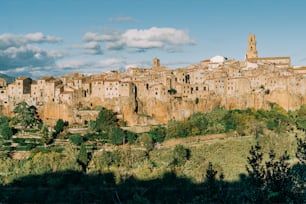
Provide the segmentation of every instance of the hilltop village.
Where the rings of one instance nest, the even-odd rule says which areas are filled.
[[[217,107],[223,107],[230,109],[262,108],[267,109],[270,103],[277,103],[286,110],[296,109],[306,102],[306,67],[292,67],[290,57],[258,57],[255,35],[251,33],[248,40],[248,48],[244,62],[217,56],[210,59],[201,61],[197,64],[183,68],[169,69],[161,64],[159,58],[154,58],[152,67],[145,68],[131,67],[124,72],[116,71],[109,71],[101,74],[87,75],[75,73],[59,77],[44,77],[38,80],[33,80],[27,77],[19,77],[12,83],[7,85],[5,79],[0,79],[0,101],[2,114],[11,116],[14,108],[17,103],[24,101],[37,108],[38,115],[46,124],[53,124],[60,118],[72,124],[85,124],[90,120],[95,119],[98,113],[97,107],[102,106],[117,112],[119,119],[129,126],[139,125],[162,124],[170,120],[181,120],[196,112],[207,112]]]

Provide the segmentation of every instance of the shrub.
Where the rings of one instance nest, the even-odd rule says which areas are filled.
[[[63,131],[65,124],[65,123],[62,119],[58,119],[56,125],[55,124],[54,129],[56,133],[57,134],[58,134]]]
[[[113,128],[110,134],[110,140],[112,144],[116,145],[120,145],[124,143],[125,143],[125,134],[123,130],[119,127],[114,127],[116,128]]]
[[[6,146],[11,146],[11,142],[5,142],[1,145]]]
[[[143,133],[143,135],[142,133],[138,139],[138,143],[145,148],[146,148],[147,151],[151,151],[153,148],[153,141],[150,135],[146,133]]]
[[[159,125],[158,127],[151,129],[149,133],[152,138],[154,142],[158,142],[160,143],[164,141],[166,136],[166,128],[162,126]]]
[[[124,132],[126,133],[126,137],[129,144],[134,144],[136,142],[137,138],[137,134],[129,131]]]
[[[173,95],[177,93],[177,90],[173,88],[172,88],[168,90],[168,93],[171,95]]]
[[[7,124],[2,124],[0,127],[0,133],[3,137],[3,138],[7,140],[11,139],[11,138],[13,134],[12,128]]]
[[[77,134],[75,135],[70,135],[69,137],[69,141],[74,144],[79,146],[80,145],[83,143],[83,137],[81,135]]]
[[[186,164],[184,163],[188,160],[189,156],[189,150],[187,149],[182,145],[176,145],[173,151],[173,164],[176,165],[181,165]]]

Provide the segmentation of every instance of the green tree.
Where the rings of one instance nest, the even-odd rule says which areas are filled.
[[[205,116],[207,120],[207,125],[206,134],[224,133],[225,131],[224,123],[223,119],[225,115],[226,115],[228,111],[223,108],[216,108],[210,112],[206,113]]]
[[[199,102],[199,100],[198,96],[195,100],[195,104],[198,104]]]
[[[296,135],[297,141],[297,147],[296,156],[299,160],[301,163],[305,165],[306,163],[306,139],[305,135],[304,138],[298,138]]]
[[[4,123],[0,125],[0,136],[1,134],[3,138],[7,140],[11,139],[11,138],[13,134],[12,128],[10,127],[8,123]]]
[[[297,110],[296,115],[296,121],[297,127],[301,129],[306,130],[306,106],[305,104],[301,106],[299,110]]]
[[[249,166],[246,166],[247,171],[249,175],[249,178],[250,182],[254,188],[252,194],[253,195],[249,195],[250,199],[254,202],[259,202],[263,201],[263,196],[262,191],[264,190],[265,178],[265,173],[264,168],[262,164],[263,160],[263,154],[261,151],[261,147],[258,142],[255,146],[251,146],[251,150],[250,148],[249,153],[250,154],[247,158],[247,161]]]
[[[0,124],[9,123],[10,119],[9,117],[5,116],[1,116],[0,119]]]
[[[171,162],[175,165],[181,165],[185,164],[188,159],[189,155],[189,150],[182,145],[176,145],[173,151],[173,162]]]
[[[129,131],[126,131],[126,138],[129,144],[134,144],[136,142],[137,138],[137,134],[133,132]]]
[[[73,134],[75,135],[70,135],[69,137],[69,141],[74,144],[77,145],[81,145],[83,142],[84,141],[82,136],[79,134]]]
[[[14,115],[13,120],[15,124],[17,124],[21,125],[23,129],[28,128],[26,127],[33,126],[35,123],[35,119],[33,114],[30,109],[28,104],[25,102],[19,102],[15,107],[13,111]]]
[[[207,129],[208,123],[208,121],[205,115],[205,114],[199,112],[194,114],[189,118],[188,122],[189,121],[190,123],[192,136],[193,135],[205,134]]]
[[[118,121],[116,113],[115,113],[112,111],[103,107],[100,111],[95,121],[91,121],[90,126],[93,130],[100,132],[104,131],[108,132],[110,130],[114,127],[118,126]]]
[[[263,154],[261,151],[261,146],[257,143],[256,145],[251,147],[250,154],[248,157],[248,164],[247,169],[249,176],[250,186],[252,189],[251,194],[249,194],[249,198],[254,202],[267,203],[275,203],[292,202],[296,197],[294,190],[294,179],[291,173],[291,168],[288,162],[289,156],[286,151],[279,159],[276,159],[275,153],[271,150],[269,154],[269,159],[265,162],[263,162]]]
[[[56,134],[57,135],[64,130],[65,123],[62,119],[58,119],[55,126],[54,125],[54,129]]]
[[[298,138],[296,135],[297,141],[297,147],[296,156],[299,160],[299,163],[293,167],[293,172],[296,179],[296,183],[295,185],[298,192],[300,192],[301,197],[305,202],[306,198],[306,184],[305,180],[306,176],[306,136],[302,137],[304,138]]]
[[[46,145],[50,143],[51,139],[48,128],[45,124],[42,129],[42,142],[45,146],[46,148]]]
[[[114,127],[114,128],[110,130],[110,140],[112,144],[116,145],[120,145],[125,143],[125,134],[123,130],[119,127]]]
[[[160,143],[164,141],[166,136],[166,128],[160,125],[159,126],[152,129],[151,129],[149,133],[152,138],[154,142],[158,142]]]
[[[87,166],[89,162],[89,156],[87,152],[87,150],[84,144],[82,144],[80,148],[79,155],[78,153],[77,161],[82,167],[83,172],[86,172]]]
[[[209,162],[208,167],[206,171],[205,177],[206,177],[205,183],[207,188],[206,190],[207,196],[206,195],[207,199],[206,201],[209,203],[224,203],[222,202],[223,196],[223,194],[226,194],[224,187],[224,181],[223,183],[224,177],[223,173],[220,174],[219,180],[217,180],[217,175],[218,171],[214,169],[212,164],[213,163]]]
[[[288,113],[281,107],[279,105],[272,103],[270,105],[271,109],[268,114],[269,120],[268,118],[267,126],[270,130],[274,130],[279,133],[280,132],[285,130],[289,123],[290,124],[291,122]]]

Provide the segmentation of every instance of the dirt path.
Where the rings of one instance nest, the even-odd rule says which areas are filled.
[[[236,138],[240,137],[234,134],[235,133],[229,134],[225,134],[225,133],[223,134],[215,134],[207,135],[197,136],[182,138],[175,138],[168,140],[167,140],[160,144],[157,148],[161,149],[162,148],[170,148],[180,144],[192,144],[197,145],[201,143],[209,143],[214,141],[218,141],[230,138]]]

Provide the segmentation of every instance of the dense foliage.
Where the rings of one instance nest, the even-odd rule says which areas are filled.
[[[91,130],[85,133],[69,133],[69,128],[64,128],[64,121],[58,120],[53,130],[44,124],[41,129],[29,128],[33,125],[24,125],[21,137],[19,132],[14,129],[13,124],[21,125],[21,123],[12,123],[12,119],[5,117],[0,118],[1,151],[0,158],[0,200],[4,203],[14,203],[20,201],[30,203],[92,203],[96,202],[111,203],[265,203],[306,203],[305,184],[306,137],[304,131],[304,119],[306,112],[305,105],[295,111],[288,112],[272,103],[269,110],[226,110],[220,107],[208,113],[197,113],[182,121],[171,121],[165,126],[155,126],[148,132],[138,134],[124,130],[120,127],[115,112],[102,108],[96,120],[90,122]],[[186,143],[180,142],[191,136],[199,136],[217,133],[224,133],[235,136],[250,136],[204,142],[194,141]],[[62,136],[54,138],[52,132]],[[22,113],[27,111],[20,110],[16,112]],[[17,157],[19,153],[25,157]],[[24,109],[29,109],[25,104]]]
[[[99,132],[103,132],[103,131],[107,132],[111,130],[114,127],[118,126],[118,120],[116,114],[110,110],[103,107],[100,111],[95,121],[90,121],[90,127],[94,130]]]
[[[22,128],[26,128],[32,126],[36,124],[36,121],[34,115],[35,113],[32,111],[31,110],[29,105],[25,102],[19,102],[15,107],[13,111],[14,115],[14,116],[13,120],[15,124],[19,124]]]
[[[182,121],[172,121],[168,122],[165,138],[166,139],[191,136],[196,135],[201,135],[234,132],[241,136],[250,135],[257,135],[262,134],[262,132],[265,128],[279,133],[287,130],[296,124],[300,128],[306,127],[306,117],[304,113],[306,111],[306,107],[303,106],[295,112],[287,112],[282,108],[275,104],[270,105],[270,110],[256,110],[252,109],[240,110],[226,110],[222,108],[217,108],[207,113],[195,113],[187,119]]]

